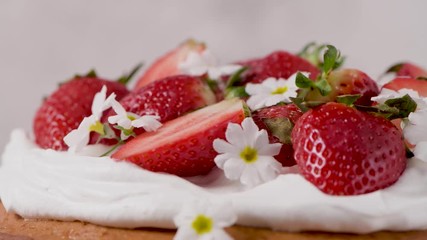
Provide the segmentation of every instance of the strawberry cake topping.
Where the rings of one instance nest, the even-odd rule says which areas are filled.
[[[29,155],[46,165],[69,164],[85,164],[106,167],[99,169],[93,167],[96,177],[106,176],[112,188],[114,197],[135,206],[133,200],[143,201],[147,215],[157,217],[149,226],[178,227],[177,239],[209,238],[216,239],[229,239],[223,228],[236,223],[274,227],[268,216],[252,208],[252,200],[271,215],[291,226],[277,225],[276,229],[335,230],[334,226],[309,225],[292,227],[278,209],[300,216],[291,209],[313,209],[327,215],[322,209],[312,207],[311,196],[336,212],[343,207],[342,215],[336,214],[329,219],[349,213],[359,216],[357,211],[341,202],[335,195],[352,196],[365,204],[377,193],[394,193],[405,187],[397,187],[400,177],[414,180],[427,181],[417,170],[424,171],[422,160],[427,162],[427,71],[411,63],[398,64],[387,72],[396,72],[396,77],[380,89],[376,81],[359,69],[342,68],[344,58],[333,45],[308,45],[298,56],[285,51],[276,51],[264,57],[238,61],[221,66],[204,44],[189,40],[157,60],[140,78],[132,92],[123,85],[130,80],[140,66],[117,82],[100,79],[92,72],[86,76],[77,76],[63,85],[43,102],[34,119],[34,145],[22,133],[16,132],[4,154],[5,164],[0,166],[1,175],[15,178],[8,171],[20,172]],[[6,208],[11,209],[17,204],[17,212],[25,216],[40,217],[26,205],[16,200],[18,189],[13,189],[4,181],[0,181],[0,196]],[[214,204],[198,203],[182,208],[181,204],[204,196],[212,200],[214,195],[232,202],[237,212],[224,212]],[[124,177],[137,181],[138,188],[121,186],[123,176],[115,175],[114,165],[120,174],[128,172],[133,174]],[[290,195],[292,204],[288,206],[286,200],[275,202],[272,193],[279,194],[282,190]],[[124,227],[123,223],[95,218],[97,223]],[[82,218],[71,213],[71,216],[60,215],[60,219],[92,220],[92,216]],[[50,199],[50,186],[42,185],[49,181],[39,180],[40,187]],[[128,219],[126,227],[148,226]],[[84,155],[91,149],[102,149],[104,154]],[[67,196],[67,189],[54,189],[55,198],[63,193]],[[362,226],[372,226],[363,211]],[[48,175],[65,184],[69,181],[58,175]],[[350,232],[364,232],[343,223]],[[296,222],[303,223],[310,222],[311,217],[305,217]],[[57,216],[48,209],[41,216]],[[275,204],[261,202],[264,195]],[[425,202],[414,198],[418,206],[426,206]],[[39,171],[45,173],[44,168],[31,161]],[[152,211],[150,207],[161,203],[162,207]],[[404,213],[400,214],[396,219],[408,219]],[[20,147],[25,149],[23,154],[16,153]],[[165,196],[173,205],[162,202]],[[90,191],[84,191],[84,196],[92,196]],[[377,214],[388,213],[386,207]],[[415,224],[403,229],[416,229]],[[126,212],[136,219],[140,219],[131,212]],[[17,183],[26,186],[25,179]],[[57,167],[58,171],[64,171],[65,167]],[[305,186],[300,194],[298,186]],[[393,229],[389,224],[383,229]]]

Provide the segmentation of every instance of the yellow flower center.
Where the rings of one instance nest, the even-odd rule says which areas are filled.
[[[127,115],[128,119],[132,121],[134,121],[136,118],[135,117],[131,115]]]
[[[282,86],[284,87],[279,87],[275,89],[275,90],[270,93],[274,95],[277,94],[282,94],[288,91],[288,87],[286,86]]]
[[[101,135],[105,135],[104,126],[100,121],[97,121],[97,122],[93,124],[89,127],[89,131],[99,133]]]
[[[211,231],[213,227],[213,220],[210,218],[202,214],[199,214],[192,223],[192,227],[198,235],[203,235],[203,234],[211,232]]]
[[[247,146],[246,146],[240,154],[240,157],[247,163],[252,163],[256,161],[258,157],[257,152],[257,150],[251,147]]]

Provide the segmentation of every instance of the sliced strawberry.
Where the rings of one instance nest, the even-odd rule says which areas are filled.
[[[235,99],[223,101],[188,114],[165,123],[157,132],[145,132],[121,147],[116,153],[112,155],[113,158],[132,162],[148,170],[156,172],[164,172],[181,176],[192,176],[206,174],[215,166],[214,159],[217,154],[213,148],[213,140],[217,138],[224,138],[226,129],[229,122],[241,123],[245,116],[243,101]]]
[[[398,78],[400,76],[405,77],[415,78],[422,77],[427,77],[427,70],[423,69],[423,68],[412,63],[407,62],[405,63],[400,63],[393,66],[389,68],[386,72],[387,73],[395,73]]]
[[[138,81],[134,89],[138,89],[152,82],[166,77],[180,74],[179,63],[183,62],[187,57],[189,53],[194,51],[199,52],[203,52],[206,48],[205,44],[197,42],[194,40],[190,39],[179,46],[175,49],[169,52],[157,60],[147,69],[145,73]]]
[[[280,162],[284,166],[292,166],[296,164],[293,155],[294,153],[291,140],[291,132],[293,127],[299,118],[303,114],[299,108],[293,104],[287,105],[277,105],[260,109],[256,111],[252,114],[254,121],[260,129],[266,129],[269,135],[269,139],[270,143],[281,143],[283,144],[279,154],[275,156],[276,160]]]
[[[99,92],[104,84],[107,88],[107,94],[116,93],[118,100],[129,93],[124,84],[105,80],[94,77],[78,77],[63,84],[51,95],[46,99],[38,110],[35,116],[33,126],[35,141],[41,148],[50,148],[56,150],[67,150],[68,148],[64,142],[63,139],[67,134],[78,127],[83,118],[91,115],[91,108],[93,99],[96,93]]]
[[[295,159],[302,175],[323,192],[334,195],[352,195],[363,194],[388,187],[398,180],[406,166],[405,148],[400,131],[387,119],[357,110],[342,104],[330,102],[307,112],[297,121],[292,133],[292,137],[295,153]]]
[[[420,96],[427,97],[427,80],[423,79],[419,79],[402,77],[397,77],[390,82],[384,85],[383,88],[385,88],[397,91],[404,88],[409,89],[411,89],[418,92]]]
[[[337,96],[344,95],[349,95],[360,94],[361,96],[356,102],[356,104],[370,106],[372,103],[371,98],[379,94],[379,89],[375,81],[371,79],[368,75],[356,69],[343,69],[341,70],[337,70],[330,72],[326,80],[330,84],[332,89],[330,93],[326,96],[322,96],[317,89],[311,92],[306,96],[306,100],[311,101],[335,101]]]
[[[310,78],[315,79],[319,73],[318,69],[310,63],[304,59],[300,57],[284,51],[277,51],[268,55],[263,58],[247,60],[237,63],[243,66],[247,66],[249,69],[243,74],[242,78],[242,82],[245,83],[251,82],[252,83],[259,83],[263,81],[268,77],[283,78],[287,79],[293,74],[297,72],[297,71],[308,72],[310,73]]]

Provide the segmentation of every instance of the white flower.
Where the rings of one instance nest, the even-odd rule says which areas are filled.
[[[105,85],[101,88],[101,91],[95,94],[91,109],[92,115],[84,118],[77,129],[72,130],[70,133],[65,136],[63,140],[68,147],[70,152],[77,152],[81,150],[85,146],[88,144],[91,132],[97,132],[102,135],[105,135],[103,124],[99,121],[104,111],[111,107],[112,100],[115,100],[116,95],[113,92],[107,99],[106,97],[107,89]]]
[[[267,78],[262,83],[256,84],[248,83],[245,88],[245,90],[250,96],[247,102],[248,106],[253,110],[259,109],[265,107],[272,106],[280,102],[291,102],[290,97],[296,97],[298,88],[296,85],[295,81],[297,73],[295,73],[286,80],[282,78],[277,79],[272,77]],[[306,76],[310,73],[302,73]]]
[[[282,144],[278,143],[272,144],[269,143],[268,135],[265,130],[260,130],[254,122],[252,118],[245,118],[241,125],[233,123],[229,123],[226,132],[226,137],[227,141],[220,139],[215,139],[213,143],[213,148],[220,154],[215,157],[215,162],[218,167],[223,170],[226,177],[232,180],[240,179],[244,185],[253,186],[275,179],[280,173],[282,166],[273,156],[277,155],[280,151]]]
[[[207,73],[210,79],[217,80],[223,75],[231,75],[242,67],[239,65],[229,64],[231,65],[218,66],[218,63],[214,56],[211,54],[209,50],[205,50],[201,53],[194,51],[190,52],[185,61],[179,64],[179,68],[181,72],[195,76],[199,76]]]
[[[174,238],[176,240],[208,239],[215,240],[225,240],[232,239],[224,230],[223,228],[231,226],[236,222],[237,218],[229,204],[223,202],[214,204],[207,201],[198,201],[184,206],[178,215],[174,218],[174,222],[178,229],[178,230]]]
[[[156,130],[163,125],[158,121],[161,118],[158,116],[148,115],[140,116],[136,114],[128,112],[127,113],[123,106],[117,101],[115,99],[112,103],[112,107],[117,114],[108,118],[109,123],[116,124],[126,130],[133,132],[133,128],[138,128],[142,127],[146,131],[148,132]],[[121,140],[125,140],[130,136],[121,131]]]
[[[407,94],[417,103],[417,108],[414,112],[410,113],[407,119],[403,119],[402,127],[405,138],[412,144],[416,144],[423,141],[427,141],[427,98],[421,97],[416,91],[409,89],[402,89],[395,91],[388,89],[382,89],[380,94],[376,97],[370,99],[379,103],[383,103],[389,99],[398,98],[402,97]]]

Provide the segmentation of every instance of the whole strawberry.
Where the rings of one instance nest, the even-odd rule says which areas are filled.
[[[303,114],[297,106],[293,104],[284,105],[284,104],[277,105],[260,109],[252,113],[252,117],[257,125],[260,129],[264,129],[268,132],[269,138],[270,143],[281,143],[283,144],[279,154],[275,156],[275,159],[280,162],[284,166],[292,166],[296,164],[293,154],[294,154],[293,148],[291,140],[291,133],[294,126],[297,121]]]
[[[386,73],[394,73],[398,77],[407,77],[412,78],[427,77],[427,70],[426,70],[419,66],[409,62],[405,62],[403,63],[395,64],[386,71]]]
[[[63,139],[67,134],[78,127],[84,117],[91,115],[91,108],[93,99],[96,93],[100,91],[105,84],[108,95],[114,92],[118,96],[115,98],[120,99],[129,93],[124,84],[118,82],[114,82],[102,79],[92,75],[85,77],[77,77],[63,84],[51,95],[46,99],[38,110],[34,119],[33,128],[36,144],[45,149],[63,150],[67,150],[68,148]]]
[[[392,90],[397,91],[404,88],[409,89],[413,89],[411,90],[417,91],[420,96],[427,97],[427,81],[426,79],[418,78],[400,77],[396,77],[391,81],[383,86],[383,88],[391,89]]]
[[[294,156],[302,175],[323,192],[334,195],[354,195],[367,193],[387,187],[397,181],[404,170],[406,165],[405,148],[400,131],[388,120],[382,117],[359,111],[343,104],[330,102],[307,112],[297,122],[291,134],[295,152]]]
[[[335,101],[338,96],[347,95],[352,95],[359,94],[362,96],[357,100],[356,104],[368,106],[372,104],[371,98],[379,94],[379,89],[375,81],[362,71],[355,69],[343,69],[341,70],[336,70],[332,71],[328,74],[326,79],[331,87],[330,93],[326,96],[322,96],[318,90],[311,91],[306,97],[306,101]]]
[[[147,115],[156,115],[160,117],[159,121],[163,123],[176,118],[189,112],[206,106],[215,103],[216,99],[215,95],[206,83],[202,80],[200,78],[186,75],[177,75],[175,76],[167,77],[153,82],[132,92],[122,99],[120,103],[126,111],[136,114],[140,116]],[[104,117],[104,121],[106,121],[107,117],[114,114],[113,109]],[[137,135],[143,132],[143,129],[136,129],[135,132]],[[107,140],[108,142],[112,140]]]
[[[319,73],[319,70],[313,65],[311,63],[300,57],[284,51],[276,51],[262,58],[239,62],[243,66],[248,67],[248,70],[243,74],[242,78],[242,82],[245,83],[251,82],[252,83],[259,83],[263,81],[269,77],[282,78],[286,79],[296,72],[300,71],[303,72],[310,72],[310,78],[315,79]]]

